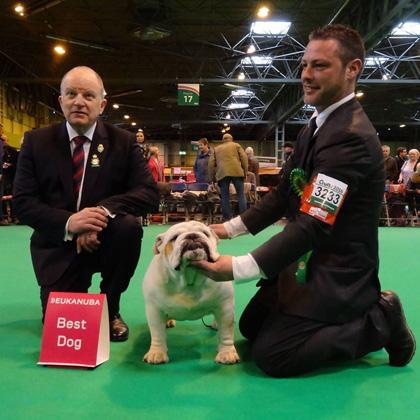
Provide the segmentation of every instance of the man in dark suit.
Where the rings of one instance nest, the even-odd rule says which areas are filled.
[[[128,337],[128,328],[119,313],[120,296],[125,291],[136,268],[140,254],[142,231],[136,217],[157,209],[159,199],[156,185],[152,178],[146,162],[133,134],[97,120],[107,104],[102,80],[98,74],[88,67],[76,67],[64,75],[61,84],[60,104],[67,122],[25,133],[17,168],[14,191],[14,206],[20,221],[35,229],[31,239],[31,252],[34,269],[39,284],[43,315],[45,313],[49,292],[54,291],[86,292],[90,286],[92,274],[99,271],[102,275],[101,292],[106,294],[110,319],[110,337],[112,341],[125,341]]]
[[[292,376],[308,372],[335,360],[356,359],[384,347],[389,352],[389,363],[394,366],[405,366],[415,353],[415,339],[406,322],[400,300],[394,292],[381,292],[378,276],[378,223],[384,186],[384,169],[380,144],[374,128],[354,96],[355,85],[364,61],[364,43],[357,31],[342,25],[331,25],[312,32],[302,60],[302,79],[305,103],[314,105],[316,110],[309,124],[299,134],[294,154],[287,160],[276,189],[239,217],[221,225],[214,225],[213,229],[222,238],[233,237],[237,234],[248,232],[255,234],[276,221],[287,212],[292,217],[284,230],[247,255],[239,257],[222,256],[216,263],[200,262],[193,263],[218,282],[233,279],[237,281],[262,277],[259,290],[249,303],[240,320],[240,330],[252,343],[253,356],[258,366],[269,375],[279,377]]]

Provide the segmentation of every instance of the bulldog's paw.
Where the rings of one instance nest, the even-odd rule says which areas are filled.
[[[148,363],[151,364],[161,364],[168,363],[169,361],[168,355],[166,351],[164,350],[150,350],[143,356],[143,361]]]
[[[166,328],[174,328],[176,325],[176,320],[174,319],[168,319],[166,322]]]
[[[221,364],[235,364],[240,362],[240,358],[235,348],[236,347],[231,346],[233,347],[229,349],[224,349],[218,352],[217,356],[216,354],[215,362]]]

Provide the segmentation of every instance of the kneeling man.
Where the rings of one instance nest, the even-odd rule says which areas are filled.
[[[156,210],[159,199],[157,189],[141,151],[133,134],[98,120],[106,105],[105,92],[101,77],[89,67],[75,67],[62,78],[59,101],[66,120],[65,122],[25,133],[15,179],[14,204],[19,220],[35,229],[31,239],[31,253],[35,273],[39,284],[43,315],[44,315],[50,291],[86,292],[90,286],[93,273],[100,272],[102,276],[100,290],[107,295],[110,320],[111,341],[125,341],[128,337],[128,328],[119,313],[120,297],[127,287],[139,260],[142,232],[136,217]]]

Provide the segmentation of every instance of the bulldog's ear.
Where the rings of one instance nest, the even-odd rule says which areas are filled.
[[[164,234],[161,234],[157,236],[155,242],[153,246],[153,251],[155,255],[159,254],[161,251],[160,247],[161,248],[163,241]]]
[[[217,244],[221,241],[220,240],[218,236],[216,234],[212,229],[210,229],[210,233],[213,238],[215,239]]]

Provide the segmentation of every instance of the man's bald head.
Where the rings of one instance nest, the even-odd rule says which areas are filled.
[[[76,73],[81,74],[89,74],[89,73],[95,76],[97,80],[100,87],[101,100],[105,97],[105,90],[102,78],[100,76],[96,71],[91,68],[87,66],[77,66],[67,71],[62,78],[60,86],[60,92],[62,96],[63,94],[63,90],[66,79]]]
[[[233,136],[231,134],[225,133],[227,134],[224,134],[222,138],[223,142],[226,142],[233,141]]]

